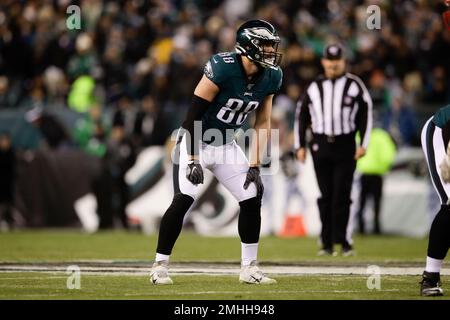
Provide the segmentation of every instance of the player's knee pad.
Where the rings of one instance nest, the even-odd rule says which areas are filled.
[[[431,226],[429,237],[428,250],[428,256],[432,258],[439,259],[444,259],[450,246],[450,233],[447,231],[450,230],[450,206],[446,205],[442,205],[440,210],[435,217]]]
[[[260,215],[261,205],[261,199],[257,197],[252,197],[252,198],[239,202],[240,209],[242,215],[242,213],[250,215]]]
[[[184,217],[186,213],[194,202],[193,198],[187,195],[180,193],[174,194],[174,196],[171,204],[162,218],[160,226],[160,230],[159,234],[157,250],[158,253],[170,255],[173,247],[181,231]]]
[[[183,218],[185,214],[189,209],[192,204],[193,204],[194,200],[191,196],[181,193],[176,193],[173,198],[172,202],[167,212],[168,213],[170,212],[171,215],[181,215]]]
[[[240,208],[240,212],[238,224],[238,229],[241,240],[244,243],[256,243],[259,241],[259,237],[261,224],[261,201],[258,197],[255,197],[239,202]]]

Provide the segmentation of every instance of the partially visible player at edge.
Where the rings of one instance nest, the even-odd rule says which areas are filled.
[[[230,191],[239,203],[240,209],[238,224],[238,230],[241,241],[241,270],[239,278],[240,282],[252,284],[271,284],[277,282],[262,273],[257,264],[257,255],[261,221],[261,199],[264,191],[259,168],[263,152],[268,140],[273,96],[280,89],[282,82],[282,72],[279,66],[281,54],[277,51],[280,39],[274,26],[264,20],[252,20],[244,23],[237,29],[235,52],[226,52],[213,55],[205,65],[204,73],[195,90],[191,105],[184,122],[178,133],[173,165],[174,187],[174,197],[161,222],[155,260],[151,273],[151,282],[159,286],[174,283],[168,273],[169,259],[176,241],[181,231],[184,216],[194,202],[198,192],[199,184],[203,184],[203,168],[208,168],[223,186]],[[234,139],[234,131],[240,128],[248,115],[255,110],[256,114],[249,161]],[[202,135],[201,141],[192,138],[200,123],[204,132],[209,129],[219,130],[224,138],[211,141]]]
[[[449,145],[450,137],[450,105],[439,109],[425,124],[422,130],[421,141],[432,182],[441,200],[441,206],[432,223],[429,234],[426,263],[420,284],[420,294],[423,296],[441,296],[444,294],[443,290],[440,286],[440,276],[442,265],[450,247],[450,151]]]

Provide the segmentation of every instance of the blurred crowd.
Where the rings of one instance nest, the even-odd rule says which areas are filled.
[[[282,67],[284,74],[283,87],[274,100],[272,127],[278,129],[282,146],[282,170],[294,182],[297,174],[292,156],[294,118],[296,103],[311,80],[321,73],[320,59],[324,47],[331,42],[340,42],[345,48],[349,71],[361,77],[368,88],[374,102],[375,125],[389,131],[397,147],[418,145],[421,122],[439,108],[450,102],[450,32],[445,29],[440,15],[446,8],[442,0],[350,0],[346,1],[328,0],[119,0],[2,0],[0,4],[0,111],[20,110],[26,112],[25,120],[39,131],[48,149],[80,147],[103,164],[93,186],[97,198],[101,229],[113,226],[111,207],[115,207],[123,225],[127,227],[125,207],[131,197],[124,178],[126,172],[133,166],[141,149],[153,145],[165,145],[170,134],[181,124],[191,99],[193,91],[203,72],[203,67],[209,56],[217,52],[234,50],[236,29],[245,20],[258,18],[273,22],[281,37]],[[14,158],[14,135],[23,127],[10,125],[13,129],[0,132],[0,158],[2,173],[0,214],[7,222],[11,217]],[[377,5],[380,10],[380,29],[368,29],[367,20],[374,12],[367,10],[370,5]],[[77,115],[77,122],[68,129],[55,114],[55,110],[70,112]],[[80,29],[71,29],[67,19],[79,19]],[[81,10],[66,10],[74,4]],[[112,202],[110,194],[116,194],[116,200]]]
[[[417,108],[424,105],[434,109],[449,102],[450,53],[450,32],[446,31],[442,22],[441,13],[445,8],[443,1],[327,0],[320,1],[260,0],[129,0],[118,1],[98,0],[48,0],[30,1],[3,0],[0,5],[0,108],[50,106],[67,107],[84,114],[89,114],[92,108],[109,115],[112,126],[121,126],[127,134],[153,126],[167,115],[165,126],[175,128],[180,124],[194,88],[201,76],[203,65],[211,54],[220,51],[232,51],[235,43],[235,30],[245,19],[260,18],[273,22],[282,38],[284,82],[282,90],[275,101],[276,114],[292,129],[295,104],[307,84],[321,72],[320,58],[323,47],[329,42],[338,41],[344,45],[349,62],[349,70],[362,78],[371,91],[377,122],[391,133],[399,145],[417,145]],[[79,5],[81,14],[81,29],[70,30],[67,26],[67,7],[73,4]],[[379,5],[381,16],[381,29],[367,29],[368,5]],[[131,124],[138,114],[144,120],[148,113],[163,116],[153,117],[151,122],[141,121],[141,129]],[[163,143],[164,137],[159,137],[156,142],[147,140],[146,144]]]

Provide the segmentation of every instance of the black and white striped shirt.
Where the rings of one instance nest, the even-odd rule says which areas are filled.
[[[314,135],[325,135],[330,137],[353,133],[359,130],[361,138],[360,146],[367,148],[372,125],[372,101],[368,91],[364,84],[360,78],[350,73],[346,73],[339,77],[334,79],[328,79],[321,75],[309,85],[302,99],[298,102],[296,114],[295,129],[295,145],[296,149],[306,147],[306,130],[310,125]]]

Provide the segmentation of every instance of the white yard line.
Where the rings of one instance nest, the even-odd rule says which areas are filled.
[[[311,267],[299,266],[268,265],[260,268],[267,274],[280,275],[350,275],[362,275],[366,276],[370,273],[366,267],[344,267],[322,266],[309,266]],[[169,271],[174,275],[235,275],[239,274],[239,267],[225,266],[192,265],[188,267],[174,265]],[[99,265],[97,266],[80,266],[80,270],[83,274],[102,275],[117,275],[121,276],[128,275],[143,276],[148,275],[151,267],[124,267],[105,265]],[[0,265],[0,272],[6,273],[19,272],[36,272],[57,273],[66,272],[68,266],[34,265],[17,265],[11,264],[9,265]],[[421,275],[423,271],[423,267],[380,267],[380,275]],[[442,268],[441,275],[450,275],[450,268]]]
[[[120,296],[134,297],[145,296],[143,297],[150,296],[160,297],[169,296],[180,296],[203,295],[232,294],[250,294],[254,295],[259,293],[258,292],[252,291],[195,291],[191,292],[187,291],[185,292],[167,292],[169,293],[162,292],[156,293],[152,292],[140,293],[126,293]],[[345,293],[367,293],[367,289],[365,290],[301,290],[289,291],[285,290],[279,291],[274,290],[259,292],[265,294],[274,294],[317,293],[334,293],[338,294]],[[23,298],[28,297],[38,297],[42,298],[49,297],[61,297],[61,294],[16,294],[14,295],[9,295],[8,298],[17,297]],[[399,292],[402,290],[396,289],[384,289],[382,290],[377,290],[377,293],[382,292]],[[115,294],[103,294],[103,298],[119,297],[119,295]],[[220,305],[220,300],[218,302]]]

